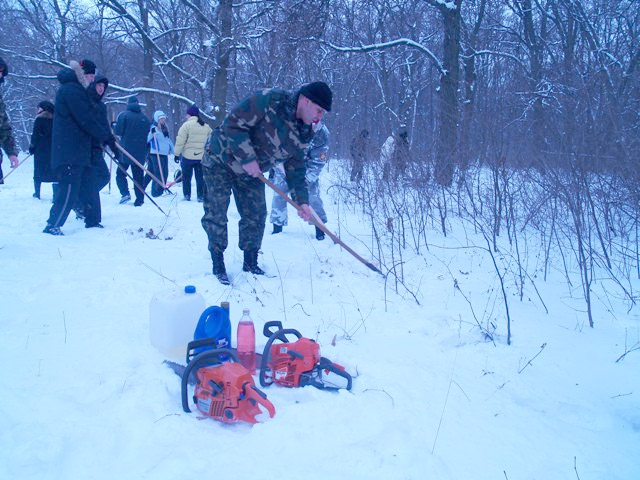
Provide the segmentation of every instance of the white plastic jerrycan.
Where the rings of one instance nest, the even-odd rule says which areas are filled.
[[[183,288],[177,288],[156,293],[151,300],[149,324],[150,330],[150,343],[168,358],[179,360],[184,360],[188,343],[193,340],[194,331],[200,317],[206,306],[204,298],[197,292],[194,286],[189,285]]]

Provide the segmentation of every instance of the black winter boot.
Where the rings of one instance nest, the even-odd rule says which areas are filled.
[[[218,279],[221,284],[226,285],[230,285],[230,281],[227,275],[226,269],[224,263],[223,252],[211,252],[213,267],[212,273]]]
[[[325,239],[325,233],[321,229],[316,226],[315,229],[316,235],[316,239],[320,241]]]
[[[272,234],[277,234],[282,232],[283,226],[281,225],[273,224],[273,229]]]
[[[258,251],[244,251],[244,256],[243,271],[245,271],[257,275],[264,275],[265,273],[257,264]]]

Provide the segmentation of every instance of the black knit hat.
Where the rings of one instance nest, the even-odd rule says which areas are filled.
[[[86,59],[85,59],[80,62],[80,66],[81,66],[85,74],[95,74],[96,72],[96,67],[95,63],[90,60]]]
[[[54,106],[52,102],[45,100],[46,101],[42,101],[38,104],[38,108],[47,111],[51,113],[54,113]]]
[[[131,97],[130,96],[127,103],[130,105],[139,105],[139,101],[136,95]]]
[[[327,111],[331,111],[332,98],[332,94],[331,90],[327,84],[323,82],[314,82],[303,85],[298,92]]]

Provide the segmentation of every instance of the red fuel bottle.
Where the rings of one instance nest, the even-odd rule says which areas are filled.
[[[255,330],[253,322],[249,314],[249,309],[243,309],[243,314],[238,324],[237,331],[237,352],[240,363],[253,374],[255,373],[256,354],[255,351]]]

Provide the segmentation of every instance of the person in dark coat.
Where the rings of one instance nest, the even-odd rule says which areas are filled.
[[[39,103],[37,107],[37,112],[30,143],[29,149],[29,153],[34,156],[34,192],[33,197],[40,199],[41,183],[47,183],[52,182],[53,194],[54,198],[57,187],[57,180],[51,166],[51,147],[54,107],[51,102],[46,100]]]
[[[86,89],[88,84],[84,74],[95,74],[95,68],[92,72],[84,70],[77,61],[70,61],[70,68],[65,68],[58,72],[57,77],[61,85],[56,94],[52,139],[52,166],[58,178],[59,185],[44,233],[55,235],[62,235],[60,228],[65,222],[71,209],[77,202],[82,182],[91,181],[90,163],[92,140],[108,145],[115,150],[115,140],[108,129],[99,121],[97,110]]]
[[[109,183],[110,173],[104,158],[103,151],[103,145],[97,141],[92,140],[90,166],[91,172],[91,181],[83,183],[80,192],[80,203],[84,214],[85,228],[103,228],[101,221],[101,205],[99,192]],[[87,90],[90,97],[96,107],[96,113],[101,124],[108,130],[110,130],[106,105],[101,101],[108,87],[108,79],[103,76],[99,75],[95,77],[95,81],[90,84]]]
[[[125,112],[119,116],[114,130],[115,134],[119,136],[121,140],[122,147],[138,161],[143,166],[147,155],[147,137],[151,124],[146,115],[142,112],[137,97],[130,97]],[[130,161],[127,157],[123,155],[120,161],[120,165],[124,168],[119,168],[116,175],[116,182],[122,197],[120,203],[128,202],[131,198],[129,192],[127,178],[125,173],[130,165],[135,185],[135,195],[136,199],[133,205],[138,206],[144,204],[144,172],[142,168]]]

